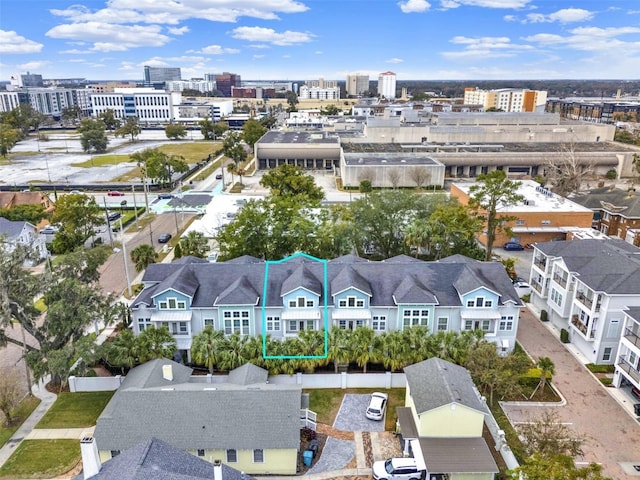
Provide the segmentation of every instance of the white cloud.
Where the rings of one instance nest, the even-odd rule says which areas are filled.
[[[182,35],[189,32],[190,30],[191,29],[187,26],[182,26],[184,27],[170,27],[167,29],[171,34],[176,35]]]
[[[143,26],[135,25],[130,26],[100,23],[96,22],[87,22],[61,25],[54,27],[45,34],[50,38],[81,39],[93,43],[92,51],[124,51],[138,47],[160,47],[170,41],[170,37],[160,33],[161,27],[156,25]]]
[[[525,7],[533,0],[441,0],[440,4],[442,9],[447,9],[456,8],[460,6],[466,6],[487,8],[506,9],[520,9]]]
[[[262,44],[251,44],[253,45],[248,45],[249,48],[258,49],[267,49],[272,48],[268,45]]]
[[[196,53],[201,53],[209,55],[235,54],[239,53],[240,50],[232,48],[225,48],[219,45],[211,45],[204,47]]]
[[[429,2],[425,0],[406,0],[398,3],[399,7],[403,13],[419,13],[427,11],[432,6]]]
[[[591,20],[594,16],[594,12],[582,9],[570,8],[562,9],[550,14],[546,15],[538,13],[526,15],[525,23],[548,23],[557,22],[562,24],[580,22]]]
[[[455,36],[449,42],[456,45],[464,45],[464,49],[459,51],[440,52],[442,56],[449,59],[474,58],[488,57],[489,58],[502,58],[513,57],[520,54],[523,50],[529,50],[533,48],[529,45],[517,44],[512,43],[510,37],[475,37]]]
[[[592,27],[578,27],[570,30],[570,35],[564,36],[555,34],[542,33],[522,38],[523,40],[546,47],[552,46],[569,48],[574,50],[583,51],[597,51],[613,53],[615,51],[623,52],[628,57],[634,54],[640,54],[640,42],[634,41],[630,42],[617,38],[621,36],[636,34],[640,33],[640,27],[612,27],[608,28]]]
[[[386,59],[386,63],[396,64],[401,63],[405,60],[398,58],[391,58],[387,60]]]
[[[307,6],[300,2],[292,0],[185,0],[178,1],[172,0],[136,0],[135,4],[129,0],[107,0],[107,7],[94,11],[82,5],[74,5],[65,9],[52,9],[51,14],[63,17],[74,23],[95,21],[110,23],[129,23],[176,24],[189,19],[201,19],[219,22],[237,22],[240,17],[247,17],[258,18],[264,20],[274,20],[279,19],[278,13],[299,13],[309,10]]]
[[[39,53],[43,47],[43,44],[30,40],[20,35],[13,31],[0,30],[0,53],[5,54],[20,54]]]
[[[517,21],[517,17],[513,15],[505,15],[504,17],[503,15],[503,20],[507,22],[513,22]]]
[[[18,69],[24,71],[28,71],[30,70],[35,71],[40,70],[47,66],[51,64],[51,62],[49,61],[32,61],[17,65]]]
[[[306,32],[287,31],[281,32],[277,32],[273,29],[261,27],[238,27],[232,31],[233,38],[255,42],[263,42],[275,45],[282,46],[292,45],[309,42],[314,38],[314,35]]]
[[[68,54],[75,55],[79,54],[84,55],[84,54],[93,53],[89,50],[72,49],[68,50],[63,50],[58,52],[58,53],[63,54]]]
[[[261,59],[265,57],[265,55],[263,54],[255,54],[251,57],[255,60],[257,59]]]
[[[316,55],[322,55],[325,53],[322,51],[318,51],[320,50],[316,51],[313,53]]]

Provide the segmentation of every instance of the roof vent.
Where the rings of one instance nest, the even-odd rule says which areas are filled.
[[[171,364],[167,364],[162,366],[162,374],[164,379],[169,381],[173,381],[173,377],[172,366]]]

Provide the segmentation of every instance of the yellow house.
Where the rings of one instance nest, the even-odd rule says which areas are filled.
[[[208,461],[221,460],[223,464],[248,474],[266,474],[291,475],[296,473],[300,436],[301,387],[267,384],[267,371],[248,363],[232,371],[224,383],[211,383],[210,377],[193,377],[191,368],[165,359],[149,361],[131,370],[103,412],[98,419],[94,435],[101,462],[105,461],[136,445],[153,437]]]
[[[433,358],[404,368],[407,384],[406,390],[405,407],[397,409],[399,428],[402,436],[405,453],[412,454],[428,473],[427,478],[446,478],[450,480],[491,480],[499,470],[482,435],[485,416],[489,411],[475,388],[469,372],[464,368],[438,358]]]

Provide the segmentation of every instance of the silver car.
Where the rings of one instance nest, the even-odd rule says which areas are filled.
[[[384,416],[388,398],[387,394],[380,392],[375,392],[371,394],[370,400],[366,412],[366,417],[372,420],[382,420]]]

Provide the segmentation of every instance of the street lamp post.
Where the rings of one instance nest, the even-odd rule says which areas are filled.
[[[124,260],[125,275],[127,283],[127,292],[130,299],[132,296],[132,290],[127,261],[126,242],[124,235],[123,228],[123,223],[121,218],[120,221],[120,231],[122,242],[123,262]]]

